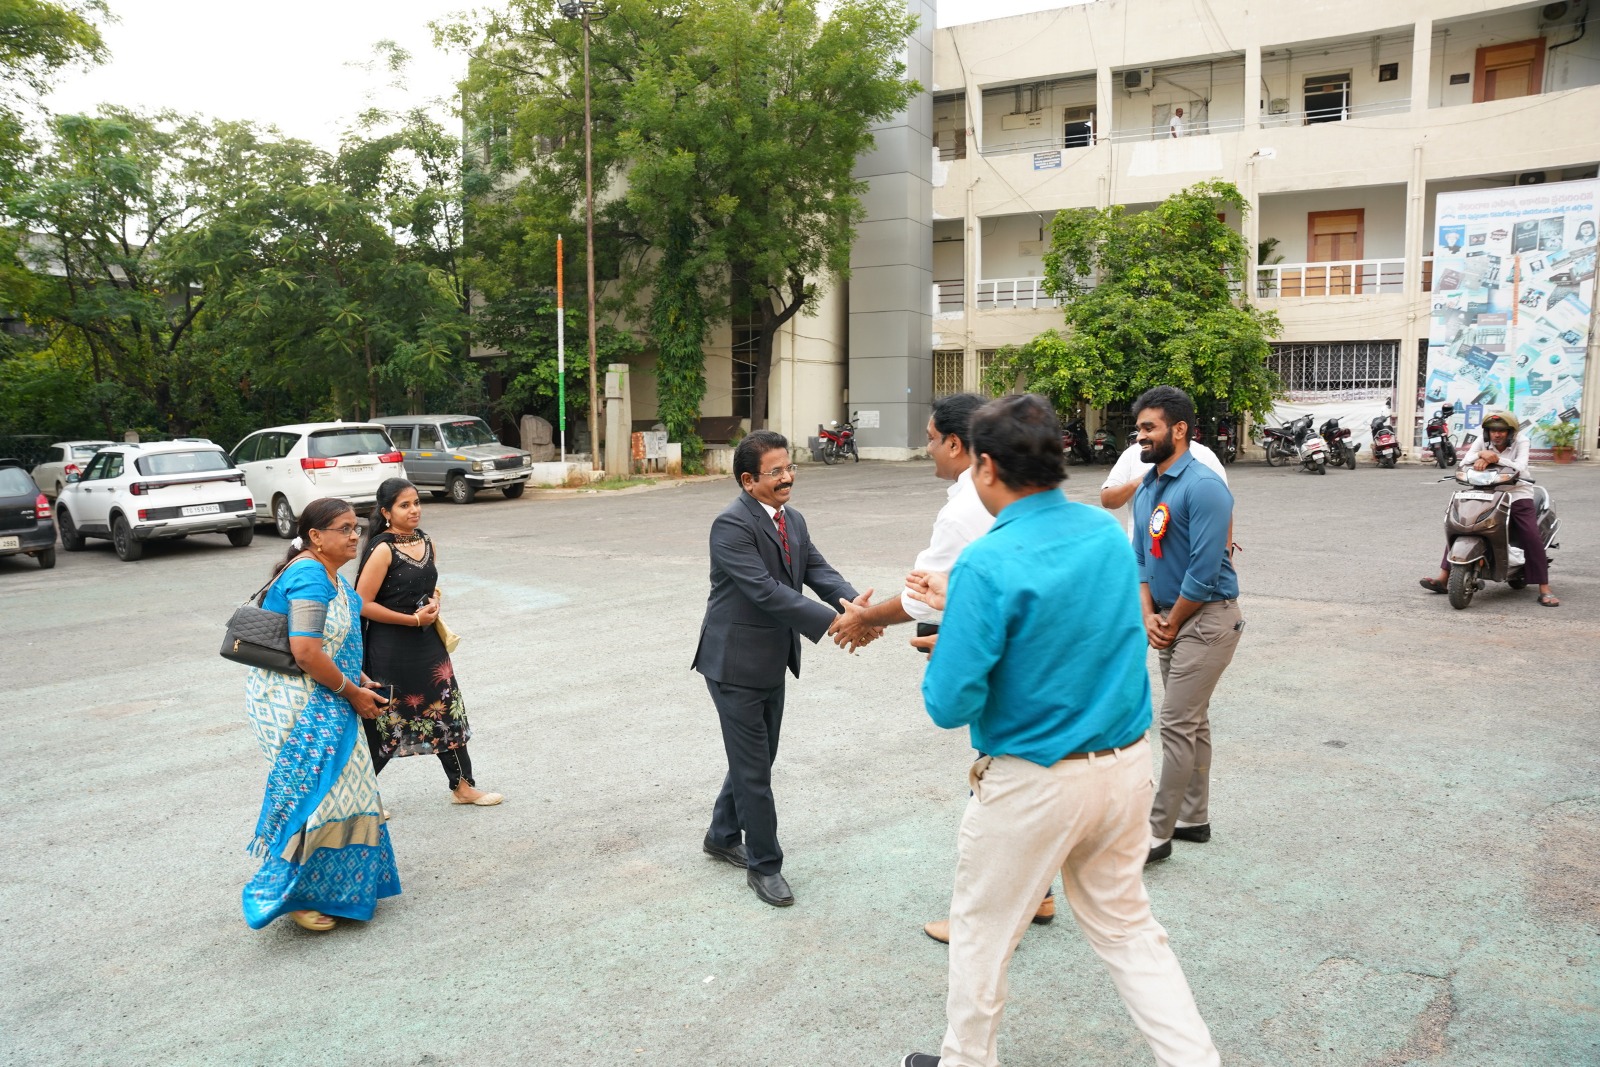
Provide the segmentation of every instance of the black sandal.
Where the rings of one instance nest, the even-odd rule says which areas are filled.
[[[1560,607],[1560,600],[1552,593],[1541,593],[1538,598],[1538,602],[1541,606],[1550,607]]]
[[[1444,594],[1448,592],[1448,587],[1446,583],[1435,578],[1425,578],[1419,580],[1419,584],[1424,588],[1435,593]]]

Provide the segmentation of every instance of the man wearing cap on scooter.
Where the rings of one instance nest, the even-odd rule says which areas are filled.
[[[1527,483],[1519,481],[1505,488],[1511,500],[1510,521],[1512,544],[1522,549],[1525,557],[1524,576],[1529,583],[1537,583],[1540,591],[1538,601],[1541,606],[1557,607],[1561,604],[1549,585],[1548,557],[1539,532],[1537,511],[1532,487]],[[1460,466],[1482,471],[1493,464],[1522,476],[1528,471],[1529,445],[1527,438],[1519,434],[1517,418],[1509,413],[1496,411],[1489,414],[1482,423],[1485,439],[1461,460]],[[1448,593],[1449,564],[1447,545],[1438,576],[1420,579],[1418,584],[1435,593]]]

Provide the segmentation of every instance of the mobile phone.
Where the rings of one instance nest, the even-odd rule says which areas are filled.
[[[420,610],[427,607],[432,601],[432,593],[428,593],[420,597],[415,607]]]
[[[380,684],[371,690],[381,703],[382,707],[392,704],[394,696],[394,688],[393,684]]]
[[[939,624],[920,622],[916,626],[916,636],[920,638],[932,635],[937,634],[940,628]],[[920,649],[925,655],[929,654],[929,649]]]

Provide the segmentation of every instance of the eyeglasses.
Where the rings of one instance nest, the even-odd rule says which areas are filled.
[[[780,479],[785,475],[793,475],[797,470],[797,465],[791,463],[787,466],[777,467],[763,473],[763,476],[771,477],[775,479]]]
[[[365,534],[366,528],[364,524],[354,523],[333,527],[320,528],[325,532],[329,532],[343,537],[360,536]]]

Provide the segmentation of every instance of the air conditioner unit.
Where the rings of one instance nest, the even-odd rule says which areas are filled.
[[[1001,119],[1001,130],[1013,130],[1034,127],[1041,127],[1043,123],[1043,112],[1038,112],[1003,115]]]
[[[1268,111],[1269,115],[1275,115],[1286,114],[1289,110],[1289,100],[1286,98],[1273,98],[1269,100]]]
[[[1149,90],[1153,87],[1154,75],[1153,68],[1145,68],[1125,71],[1123,77],[1125,90]]]
[[[1516,182],[1518,186],[1544,184],[1547,179],[1545,171],[1534,171],[1532,172],[1524,172],[1518,175]]]

